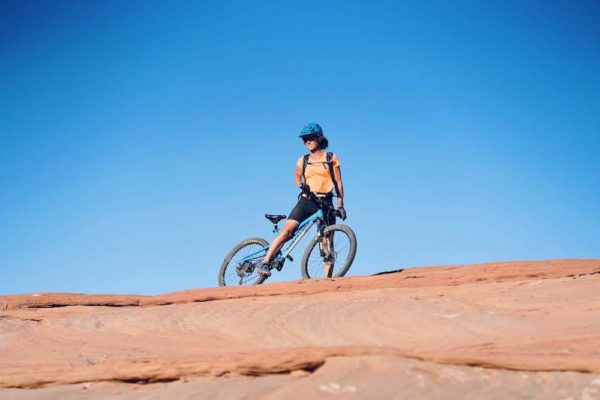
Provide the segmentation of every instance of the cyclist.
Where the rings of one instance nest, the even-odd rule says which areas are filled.
[[[333,192],[335,187],[337,193],[338,215],[345,221],[346,213],[344,209],[344,192],[339,159],[334,153],[329,164],[326,150],[329,143],[320,125],[316,123],[309,123],[302,128],[300,136],[309,152],[305,169],[304,164],[305,156],[301,156],[297,162],[295,170],[295,184],[303,191],[297,203],[291,212],[284,226],[277,237],[272,242],[267,253],[264,258],[262,264],[257,267],[256,271],[266,276],[271,276],[272,262],[274,257],[280,250],[286,241],[292,237],[300,223],[316,212],[321,206],[307,194],[311,192],[319,198],[324,208],[333,206]],[[325,216],[327,225],[335,223],[335,215],[330,215]],[[326,276],[331,276],[331,265],[323,265],[327,269]],[[335,184],[329,170],[330,165],[333,167]]]

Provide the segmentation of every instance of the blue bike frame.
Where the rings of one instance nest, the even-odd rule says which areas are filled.
[[[314,224],[324,220],[324,212],[320,209],[300,224],[298,227],[286,249],[276,257],[282,264],[285,260],[308,232]],[[252,260],[260,256],[264,256],[268,250],[268,246],[242,259],[240,263]]]

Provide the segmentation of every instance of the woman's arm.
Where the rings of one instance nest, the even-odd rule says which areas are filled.
[[[344,203],[344,190],[341,172],[341,168],[338,166],[334,168],[334,174],[337,184],[339,193],[338,194],[338,207],[343,207]]]
[[[296,165],[295,174],[295,184],[297,187],[301,187],[302,181],[302,164],[297,163],[299,164]]]

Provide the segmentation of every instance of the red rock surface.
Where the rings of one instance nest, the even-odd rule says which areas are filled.
[[[348,394],[370,396],[378,392],[357,389],[381,375],[368,373],[389,364],[389,372],[402,363],[421,363],[438,368],[458,368],[461,375],[479,369],[562,374],[593,377],[600,373],[600,260],[575,259],[418,268],[376,276],[286,282],[249,287],[190,290],[157,296],[93,295],[54,293],[0,296],[0,389],[0,393],[14,393],[14,388],[28,388],[106,382],[165,382],[206,377],[261,376],[294,372],[282,379],[282,385],[295,385],[291,376],[314,375],[316,379],[332,369],[327,366],[338,363],[340,372],[360,361],[367,367]],[[260,378],[238,393],[250,393],[268,381]],[[335,385],[321,390],[321,394],[343,390]],[[16,391],[22,395],[32,396],[34,391]],[[585,388],[591,395],[595,389],[594,385]],[[219,378],[225,383],[238,378]]]

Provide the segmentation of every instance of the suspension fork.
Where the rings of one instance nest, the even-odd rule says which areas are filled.
[[[331,255],[332,251],[331,241],[329,239],[329,234],[324,233],[324,230],[327,226],[324,221],[318,221],[319,242],[318,240],[320,252],[321,257],[325,259],[326,257]],[[326,244],[327,248],[323,248],[323,242],[327,243]]]

